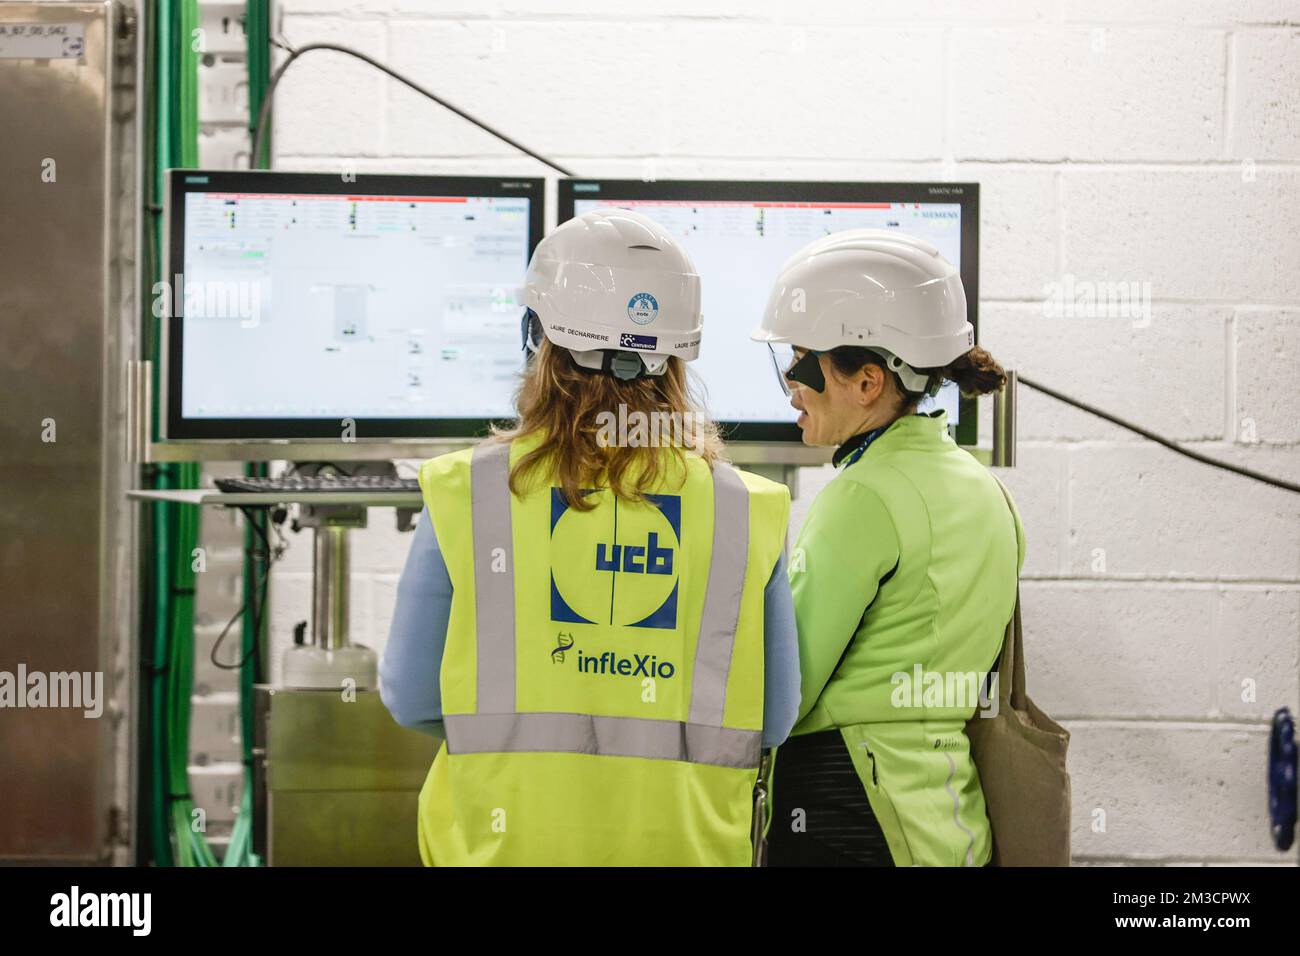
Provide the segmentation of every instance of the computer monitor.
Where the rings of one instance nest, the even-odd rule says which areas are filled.
[[[166,268],[172,302],[166,333],[160,437],[169,443],[323,440],[357,452],[377,440],[473,438],[485,434],[490,421],[508,417],[521,363],[521,292],[527,264],[544,228],[543,179],[178,170],[169,170],[165,204]],[[292,458],[292,449],[260,455],[232,454],[228,457]]]
[[[794,411],[776,381],[768,350],[748,337],[758,324],[769,292],[783,262],[804,245],[824,235],[852,228],[896,229],[929,241],[960,271],[967,299],[968,318],[977,331],[979,185],[968,183],[876,183],[744,181],[659,181],[572,179],[559,181],[558,221],[604,206],[638,211],[661,223],[683,242],[701,276],[705,331],[699,359],[692,363],[708,391],[708,405],[731,441],[789,443],[801,441]],[[959,443],[974,445],[977,439],[977,406],[948,383],[933,402],[947,409]]]

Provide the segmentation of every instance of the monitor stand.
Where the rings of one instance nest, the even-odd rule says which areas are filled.
[[[316,505],[301,502],[294,529],[311,528],[314,536],[313,553],[311,643],[297,643],[283,654],[281,684],[286,688],[328,690],[344,692],[377,688],[377,656],[371,648],[350,643],[350,531],[367,527],[367,506],[345,504]],[[351,475],[397,475],[393,462],[352,462],[347,473]],[[310,475],[339,471],[320,461],[295,464],[295,473]],[[409,525],[415,514],[411,509],[398,509],[399,529]]]
[[[370,689],[377,685],[377,655],[369,648],[351,643],[349,639],[350,603],[350,530],[366,527],[366,509],[360,506],[338,505],[317,506],[302,505],[297,526],[312,528],[314,536],[312,590],[311,642],[292,646],[283,654],[281,683],[288,688],[344,691]]]

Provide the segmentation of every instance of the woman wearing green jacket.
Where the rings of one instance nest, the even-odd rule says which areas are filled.
[[[814,499],[789,560],[803,677],[798,723],[775,759],[769,865],[987,865],[993,848],[984,799],[963,726],[977,711],[997,708],[997,695],[985,678],[995,666],[1014,603],[1024,548],[1023,530],[995,478],[949,437],[945,412],[917,413],[918,404],[948,380],[970,395],[1000,390],[1006,374],[987,352],[975,346],[959,274],[931,245],[896,232],[857,230],[830,235],[806,247],[784,265],[754,339],[769,343],[807,444],[838,446],[832,461],[839,472]]]

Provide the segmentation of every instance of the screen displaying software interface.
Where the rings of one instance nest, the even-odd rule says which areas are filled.
[[[204,193],[186,194],[182,413],[185,418],[480,418],[508,416],[521,361],[519,296],[529,257],[529,202],[528,198]]]
[[[529,199],[512,197],[436,197],[191,192],[186,195],[182,415],[188,419],[507,418],[522,361],[520,343],[521,288],[528,261]],[[855,228],[899,229],[927,240],[960,269],[960,206],[941,203],[576,200],[577,215],[605,205],[637,210],[660,222],[683,242],[702,278],[705,331],[700,358],[691,364],[704,386],[709,412],[720,421],[792,422],[797,414],[776,384],[767,347],[749,340],[782,262],[805,244],[828,233]],[[957,389],[948,385],[935,400],[957,422]]]
[[[704,328],[700,356],[692,365],[707,389],[707,408],[715,418],[725,421],[794,421],[797,415],[775,380],[768,348],[748,338],[760,321],[767,297],[783,263],[804,245],[832,232],[862,228],[899,230],[932,243],[953,266],[960,269],[961,205],[944,203],[631,200],[575,198],[575,216],[599,208],[617,207],[636,211],[656,220],[684,245],[701,277]],[[959,393],[950,383],[920,408],[946,408],[950,425],[958,422]]]

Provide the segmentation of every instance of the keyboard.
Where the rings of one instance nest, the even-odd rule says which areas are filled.
[[[241,477],[217,478],[214,483],[221,492],[234,493],[289,493],[324,492],[420,492],[418,479],[389,476],[346,476],[342,475],[320,476],[291,475],[279,477]]]

